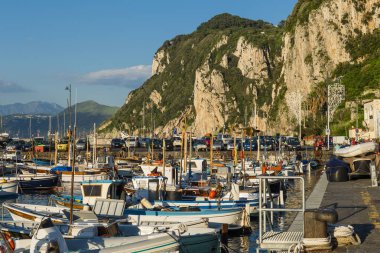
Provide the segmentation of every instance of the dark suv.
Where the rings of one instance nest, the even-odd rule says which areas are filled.
[[[297,139],[299,138],[292,137],[290,138],[288,138],[286,142],[286,146],[287,150],[291,150],[289,151],[295,150],[299,150],[301,149],[301,145],[299,140]]]
[[[111,150],[116,149],[125,149],[125,141],[121,139],[117,138],[115,138],[111,140]]]

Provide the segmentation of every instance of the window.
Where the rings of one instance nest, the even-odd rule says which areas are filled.
[[[102,188],[102,186],[100,185],[84,185],[83,188],[83,193],[85,197],[94,196],[101,196]]]

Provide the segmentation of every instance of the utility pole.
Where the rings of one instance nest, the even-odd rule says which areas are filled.
[[[358,131],[359,133],[358,126],[358,100],[356,103],[356,123],[355,138],[356,142],[357,142],[359,138],[358,137]]]
[[[341,77],[339,77],[339,83],[333,83],[335,84],[328,85],[328,101],[327,106],[328,104],[327,117],[327,127],[326,131],[327,139],[327,147],[329,151],[330,149],[330,133],[331,135],[330,126],[330,122],[332,119],[333,115],[335,111],[339,105],[345,98],[345,86],[341,84]]]
[[[301,134],[302,118],[302,110],[301,106],[302,102],[302,96],[299,90],[298,93],[298,97],[299,109],[298,107],[299,114],[298,119],[299,117],[299,140],[301,144],[302,139]]]
[[[145,99],[144,97],[143,108],[143,137],[145,137]]]

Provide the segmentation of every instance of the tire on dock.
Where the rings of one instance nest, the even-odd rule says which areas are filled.
[[[342,166],[338,166],[336,167],[329,167],[326,169],[326,173],[328,181],[331,182],[345,182],[349,180],[349,172],[347,167]]]

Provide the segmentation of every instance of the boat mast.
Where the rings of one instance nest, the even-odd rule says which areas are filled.
[[[74,152],[73,153],[73,158],[71,161],[71,150],[73,147],[73,152],[74,150],[74,145],[72,145],[71,126],[71,84],[65,88],[69,91],[69,103],[68,110],[69,116],[68,135],[68,150],[69,154],[68,163],[70,167],[71,165],[71,185],[70,204],[70,225],[72,225],[73,221],[73,206],[74,180],[74,176],[75,166],[74,168],[75,161]],[[74,128],[74,139],[75,137],[75,126]]]
[[[192,130],[190,129],[189,144],[190,149],[189,152],[189,177],[188,177],[190,182],[191,178],[191,176],[192,170],[191,172],[192,167],[191,169],[192,165],[191,167],[192,162],[191,164],[192,156]]]
[[[93,168],[95,167],[96,161],[96,155],[97,157],[96,150],[97,150],[96,143],[97,145],[96,141],[97,143],[96,136],[96,123],[94,123],[93,136],[94,134],[93,141]]]

